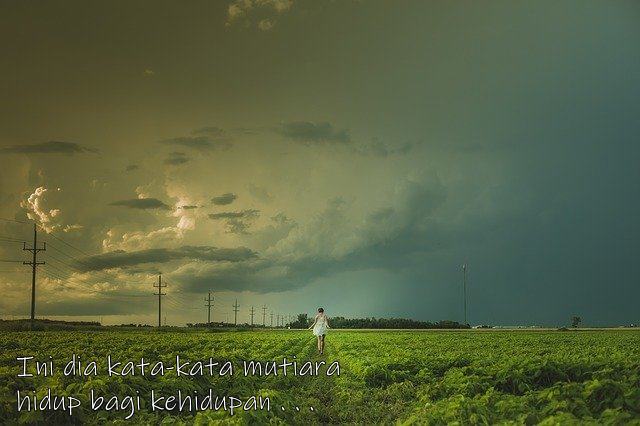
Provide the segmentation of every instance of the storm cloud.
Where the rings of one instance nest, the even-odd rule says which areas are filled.
[[[222,137],[226,137],[226,132],[222,128],[215,126],[206,126],[196,129],[191,132],[194,135],[206,135],[212,137],[220,138]]]
[[[471,324],[515,324],[564,325],[572,314],[581,316],[587,326],[637,323],[640,291],[633,267],[638,257],[640,198],[638,83],[640,49],[636,2],[594,2],[586,6],[558,1],[534,6],[514,2],[501,4],[499,11],[471,3],[472,13],[461,14],[450,2],[409,1],[393,9],[394,19],[379,20],[389,12],[385,2],[308,2],[276,17],[271,8],[233,0],[233,26],[226,27],[227,7],[210,8],[207,23],[194,33],[194,19],[167,19],[172,38],[135,37],[141,27],[155,27],[159,20],[146,8],[127,8],[127,20],[113,20],[109,29],[122,37],[66,37],[68,30],[87,20],[87,9],[73,8],[51,20],[51,8],[24,8],[7,3],[6,34],[30,33],[33,37],[13,37],[12,67],[0,67],[2,81],[15,82],[0,97],[3,122],[0,149],[0,217],[28,221],[27,213],[81,251],[95,254],[126,250],[109,261],[133,264],[150,256],[140,250],[187,246],[246,247],[260,256],[237,262],[205,261],[183,257],[163,263],[144,263],[117,269],[123,276],[96,285],[123,287],[135,280],[150,292],[150,279],[129,274],[160,269],[174,287],[205,293],[210,285],[228,290],[226,307],[237,297],[244,308],[264,303],[279,312],[305,312],[321,303],[330,314],[349,316],[403,316],[427,320],[462,319],[462,264],[468,264],[468,313]],[[24,274],[0,273],[0,285],[5,291],[0,310],[13,305],[24,316],[29,306]],[[85,293],[63,291],[43,280],[41,299],[70,298],[69,313]],[[198,5],[170,3],[162,7],[167,17],[198,17]],[[0,233],[23,240],[31,237],[24,224],[0,221]],[[178,309],[167,318],[177,324],[203,320],[200,310]],[[21,55],[40,51],[43,35],[56,41],[53,55]],[[176,150],[192,160],[180,167],[162,164]],[[0,259],[16,259],[18,247],[0,244]],[[260,19],[278,19],[270,35],[256,29]],[[212,204],[212,198],[228,192],[240,195],[230,204]],[[37,205],[27,200],[39,188],[49,188]],[[118,8],[105,1],[99,12],[108,17]],[[54,252],[46,251],[41,259],[55,267]],[[163,56],[176,58],[174,67],[157,60]],[[103,273],[87,273],[81,279],[92,282]],[[151,63],[141,63],[140,52],[148,52]],[[145,69],[156,71],[152,79],[139,75]],[[545,31],[539,31],[539,16],[545,16]],[[52,233],[41,238],[57,247]],[[138,164],[140,169],[125,174],[129,164]],[[50,78],[39,78],[43,69],[51,69]],[[24,145],[53,140],[72,142]],[[156,197],[154,201],[124,199]],[[76,224],[84,227],[64,233]]]
[[[251,209],[245,210],[232,212],[228,212],[214,213],[208,215],[212,219],[236,219],[243,218],[248,219],[257,217],[259,214],[259,210]]]
[[[289,139],[307,144],[326,143],[348,143],[352,140],[347,129],[339,130],[335,129],[329,122],[320,122],[318,123],[306,121],[293,122],[283,123],[278,130],[281,135]]]
[[[237,195],[233,193],[226,193],[221,195],[213,197],[211,202],[215,205],[228,205],[232,203],[237,199]]]
[[[209,246],[183,246],[176,249],[158,248],[127,252],[122,250],[86,257],[77,262],[78,269],[85,272],[96,271],[115,268],[122,268],[140,265],[150,263],[165,263],[177,260],[194,260],[212,262],[242,262],[256,257],[258,255],[253,251],[245,247],[231,248],[220,248]]]
[[[190,160],[186,155],[184,152],[173,152],[169,154],[169,155],[164,161],[164,165],[169,165],[176,166],[184,164],[190,161]]]
[[[390,206],[373,211],[359,224],[349,219],[348,203],[339,197],[328,200],[325,209],[314,217],[306,226],[299,227],[282,213],[272,217],[273,226],[283,230],[279,243],[258,259],[238,265],[187,265],[175,273],[193,292],[212,284],[218,289],[247,290],[262,293],[287,291],[305,286],[317,279],[341,272],[374,268],[397,270],[416,267],[416,254],[435,252],[447,246],[452,239],[458,237],[458,233],[440,223],[437,218],[447,199],[446,189],[437,178],[430,178],[420,182],[408,180],[399,183],[398,191]],[[237,219],[246,216],[245,212],[219,213],[219,218]]]
[[[125,207],[133,209],[150,210],[155,209],[167,210],[171,210],[171,207],[160,200],[155,198],[136,198],[134,199],[130,199],[115,201],[109,204],[111,206],[118,206]]]
[[[73,142],[57,141],[42,142],[44,143],[31,144],[13,145],[6,147],[0,149],[0,153],[13,154],[62,154],[71,155],[85,153],[98,153],[96,149],[85,147],[79,144]]]
[[[260,211],[255,209],[247,209],[241,211],[213,213],[208,215],[210,219],[219,220],[224,220],[226,227],[226,232],[233,234],[247,234],[250,227],[255,219],[259,217]]]
[[[224,140],[216,140],[206,136],[185,136],[183,137],[179,137],[161,140],[159,143],[166,145],[180,146],[202,151],[226,150],[232,146],[231,142]]]

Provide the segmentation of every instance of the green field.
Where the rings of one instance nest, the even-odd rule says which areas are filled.
[[[461,424],[525,423],[565,424],[574,421],[582,423],[640,424],[640,333],[632,330],[583,331],[333,331],[328,335],[325,356],[316,356],[315,341],[308,331],[209,332],[168,332],[144,330],[87,332],[80,331],[0,332],[0,418],[6,423],[122,422],[126,411],[92,411],[88,402],[91,389],[101,395],[142,395],[143,406],[131,419],[140,423],[209,423],[213,421],[235,424],[256,423],[398,423]],[[244,377],[239,366],[233,376],[176,377],[173,373],[162,376],[93,377],[63,376],[58,372],[50,377],[16,377],[20,370],[16,357],[31,355],[45,362],[51,354],[56,368],[68,360],[77,353],[83,362],[98,360],[101,372],[108,354],[119,361],[162,360],[174,365],[176,354],[191,361],[214,359],[240,365],[243,360],[280,360],[295,356],[299,365],[308,360],[340,361],[340,375]],[[150,412],[148,396],[151,390],[163,395],[175,395],[177,390],[204,395],[210,387],[216,395],[233,395],[243,399],[253,396],[269,397],[271,410],[236,410],[233,416],[225,411],[181,412]],[[57,395],[75,395],[83,401],[70,418],[64,411],[34,411],[17,413],[16,392],[36,389],[37,396],[43,397],[48,387]]]

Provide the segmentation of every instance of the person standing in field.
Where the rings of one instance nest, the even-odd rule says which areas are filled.
[[[312,325],[307,329],[313,329],[313,334],[317,337],[318,349],[321,356],[324,351],[325,342],[325,338],[328,328],[330,328],[328,318],[324,312],[324,308],[320,307]]]

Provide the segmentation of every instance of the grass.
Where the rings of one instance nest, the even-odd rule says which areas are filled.
[[[591,330],[578,332],[536,331],[330,331],[324,356],[317,355],[313,336],[307,331],[188,332],[113,329],[105,331],[77,331],[0,332],[0,417],[7,423],[115,423],[125,418],[125,411],[91,411],[89,399],[90,390],[103,395],[141,395],[142,407],[131,419],[138,423],[212,423],[362,423],[489,424],[511,422],[516,424],[547,423],[640,423],[640,333],[636,330]],[[228,360],[238,367],[233,376],[178,377],[170,373],[164,376],[92,377],[64,376],[59,373],[46,377],[20,378],[17,356],[30,356],[45,361],[51,356],[55,366],[63,366],[75,353],[84,363],[95,359],[103,370],[108,354],[122,361],[146,359],[174,364],[176,354],[188,360]],[[205,393],[210,387],[217,394],[247,398],[251,396],[270,397],[271,411],[237,411],[232,418],[228,412],[150,412],[148,396],[151,390],[169,395],[177,391]],[[243,360],[280,360],[295,357],[298,363],[310,361],[340,362],[340,375],[244,377],[240,366]],[[16,391],[35,390],[41,397],[48,387],[56,394],[76,395],[83,405],[70,416],[62,411],[16,412]]]

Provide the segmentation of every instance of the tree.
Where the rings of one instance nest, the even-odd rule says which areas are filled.
[[[310,322],[306,313],[302,314],[298,314],[296,320],[289,323],[290,328],[303,329],[308,327]]]
[[[580,316],[573,316],[571,320],[571,324],[573,328],[577,328],[579,324],[580,324],[582,320]]]

